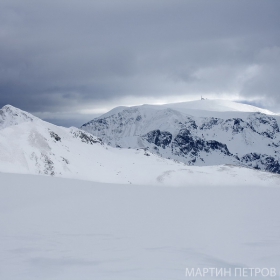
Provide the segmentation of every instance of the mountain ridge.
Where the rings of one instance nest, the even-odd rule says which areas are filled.
[[[196,100],[192,101],[182,102],[163,104],[147,104],[131,106],[120,106],[116,107],[96,118],[96,119],[101,118],[107,117],[111,115],[116,114],[124,110],[129,109],[133,109],[141,107],[144,108],[161,110],[162,109],[169,108],[183,113],[192,115],[196,111],[198,111],[201,117],[202,112],[204,112],[204,115],[209,115],[205,112],[212,112],[209,114],[213,114],[213,112],[226,112],[224,111],[231,112],[259,112],[270,115],[278,115],[272,111],[247,104],[232,101],[216,99],[205,99],[201,100]]]
[[[99,138],[74,127],[68,128],[60,127],[41,120],[17,108],[10,106],[4,106],[5,120],[14,120],[8,122],[9,126],[1,127],[0,132],[0,172],[25,174],[44,175],[99,182],[122,184],[151,185],[162,185],[183,186],[195,181],[197,185],[204,185],[214,173],[216,179],[212,182],[216,184],[223,178],[231,178],[226,185],[237,184],[250,174],[254,175],[256,184],[263,184],[261,177],[273,183],[276,179],[268,174],[257,173],[253,171],[230,166],[213,166],[202,170],[200,167],[189,167],[182,163],[160,157],[149,152],[144,149],[122,149],[109,147]],[[250,186],[252,182],[242,182]],[[241,177],[234,178],[237,172]]]
[[[196,106],[197,111],[191,106],[186,106],[187,103],[176,103],[168,105],[147,105],[128,107],[119,107],[81,126],[81,129],[99,137],[106,143],[114,147],[135,148],[143,148],[162,157],[174,159],[190,165],[206,165],[231,164],[280,173],[279,159],[280,149],[279,116],[267,110],[244,104],[226,101],[208,100],[201,100],[188,103]],[[209,104],[213,107],[206,110]],[[230,108],[236,111],[226,111]],[[263,113],[268,112],[272,114]]]

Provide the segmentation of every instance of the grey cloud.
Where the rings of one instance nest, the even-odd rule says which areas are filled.
[[[269,98],[275,101],[279,104],[280,102],[280,81],[279,77],[280,67],[280,47],[273,47],[271,48],[267,48],[261,51],[256,58],[255,72],[252,76],[244,85],[243,92],[246,94],[264,96],[269,99]]]
[[[260,0],[212,1],[195,0],[189,1],[178,0],[145,1],[112,0],[94,1],[85,0],[77,1],[36,1],[2,0],[0,6],[0,107],[8,103],[31,112],[71,112],[103,106],[107,103],[121,106],[122,98],[151,97],[158,98],[169,97],[173,94],[185,96],[218,94],[238,94],[244,98],[266,98],[272,100],[280,109],[280,100],[278,95],[279,81],[277,76],[279,72],[280,24],[280,2],[276,0],[264,1]]]

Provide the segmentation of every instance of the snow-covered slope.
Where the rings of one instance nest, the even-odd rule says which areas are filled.
[[[119,107],[83,125],[81,129],[99,137],[106,143],[112,146],[129,148],[144,148],[165,158],[171,158],[188,164],[201,166],[206,165],[229,164],[251,167],[276,173],[280,173],[279,157],[280,153],[280,147],[279,116],[269,111],[252,106],[229,101],[211,100],[200,100],[191,102],[161,105],[146,105],[130,107]]]
[[[280,269],[279,254],[280,248],[279,205],[280,191],[279,184],[265,187],[240,185],[226,188],[214,184],[211,188],[208,183],[197,188],[194,181],[187,187],[174,188],[151,186],[134,186],[98,183],[50,177],[0,173],[0,235],[1,245],[0,280],[11,280],[129,280],[242,279],[278,279]],[[227,275],[211,276],[210,272],[203,277],[186,277],[186,268],[193,269],[214,268],[218,270],[227,271]],[[267,269],[275,268],[278,276],[272,277],[247,277],[250,268],[264,269],[262,274],[267,276]],[[244,270],[244,276],[240,276],[240,269]],[[228,270],[233,276],[228,277]]]
[[[167,108],[178,111],[185,114],[190,114],[194,116],[203,117],[208,117],[219,116],[226,111],[228,116],[236,116],[240,112],[246,112],[250,113],[257,112],[270,115],[278,115],[273,112],[265,109],[250,105],[226,100],[213,100],[203,99],[205,100],[187,101],[189,102],[172,103],[160,105],[152,105],[146,104],[139,106],[131,106],[133,107],[121,106],[117,107],[102,115],[102,118],[117,114],[125,110],[135,108],[145,108],[145,110],[153,109],[154,110],[162,110]]]
[[[163,107],[181,111],[186,113],[190,112],[190,110],[200,111],[223,112],[258,112],[266,114],[275,115],[275,113],[265,109],[259,108],[255,106],[250,105],[226,100],[213,100],[203,99],[205,100],[200,100],[185,102],[169,104],[161,105]]]
[[[56,126],[38,119],[34,120],[30,119],[30,121],[20,123],[16,119],[10,126],[0,130],[0,171],[4,172],[51,175],[72,178],[105,182],[146,184],[159,182],[156,178],[166,172],[171,168],[183,168],[183,165],[154,156],[142,150],[137,151],[133,150],[121,150],[105,146],[101,140],[76,128],[66,128]],[[143,174],[140,170],[147,169],[154,171],[148,176]]]
[[[31,122],[36,121],[39,119],[27,112],[21,110],[17,108],[10,105],[7,105],[0,109],[0,129],[13,125],[16,125],[25,122]]]
[[[151,153],[145,149],[126,149],[114,148],[106,145],[97,137],[76,128],[69,128],[59,127],[41,120],[30,115],[28,119],[21,123],[23,111],[12,108],[13,122],[10,122],[10,126],[0,130],[0,172],[49,175],[69,178],[73,178],[101,182],[129,184],[152,185],[171,185],[176,186],[187,185],[194,181],[198,185],[210,184],[237,185],[241,183],[246,184],[274,184],[275,180],[280,183],[279,178],[265,172],[259,172],[245,168],[236,167],[228,165],[203,167],[197,166],[188,166],[183,163],[158,156]],[[213,142],[207,142],[210,148],[217,144]],[[227,153],[226,147],[218,146],[223,152]],[[222,164],[223,156],[217,153]],[[247,180],[248,176],[253,179]]]

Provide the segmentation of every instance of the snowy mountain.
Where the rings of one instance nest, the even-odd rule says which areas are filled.
[[[98,138],[76,128],[69,128],[59,127],[43,121],[25,112],[11,106],[6,106],[1,110],[5,113],[3,119],[4,127],[0,132],[0,171],[5,172],[33,174],[41,174],[105,182],[124,183],[150,183],[157,182],[156,177],[169,170],[168,164],[175,165],[175,168],[182,168],[182,164],[162,160],[162,159],[155,156],[148,157],[149,154],[143,150],[140,151],[130,150],[125,151],[114,148],[108,147]],[[150,166],[151,169],[155,168],[155,172],[150,176],[141,179],[142,175],[138,172],[145,166]]]
[[[248,167],[280,174],[279,158],[280,154],[280,147],[279,116],[267,110],[244,104],[229,101],[215,100],[200,100],[189,102],[161,105],[146,105],[130,107],[118,107],[103,115],[83,125],[81,129],[101,138],[103,142],[114,147],[135,148],[142,148],[160,156],[164,158],[174,159],[189,165],[206,166],[224,164],[229,164]]]
[[[0,129],[2,129],[9,126],[14,125],[20,124],[26,122],[31,122],[36,121],[39,119],[27,112],[21,110],[17,108],[10,105],[7,105],[0,109]]]
[[[280,183],[280,178],[265,172],[259,172],[245,168],[235,167],[231,165],[216,165],[204,167],[198,166],[188,166],[181,162],[167,159],[151,153],[145,149],[123,149],[111,147],[103,143],[101,139],[91,134],[73,127],[69,128],[60,127],[43,121],[25,112],[11,106],[5,106],[2,110],[4,127],[0,131],[0,172],[50,175],[58,177],[73,178],[101,182],[125,184],[156,185],[171,185],[176,186],[187,185],[194,181],[198,185],[213,184],[234,185],[242,183],[249,185],[253,184],[260,185]],[[226,147],[213,141],[205,141],[205,147],[212,150],[215,146],[225,154],[219,155],[221,164],[224,155],[232,158],[236,161],[235,157],[229,153]],[[169,136],[161,137],[161,132],[160,137],[147,134],[147,143],[158,137],[159,150],[168,150]],[[246,181],[249,176],[254,179]]]
[[[76,128],[66,128],[53,125],[11,106],[5,106],[1,111],[0,148],[0,222],[1,256],[0,271],[1,279],[63,279],[67,280],[88,279],[186,279],[186,269],[201,269],[205,267],[231,270],[269,267],[279,271],[280,228],[276,226],[279,216],[280,175],[232,165],[192,166],[152,154],[146,149],[131,149],[110,147],[97,137]],[[203,118],[193,117],[183,119],[184,115],[174,109],[155,112],[144,109],[141,118],[147,121],[137,127],[143,131],[142,143],[154,145],[161,151],[170,151],[170,145],[174,143],[174,151],[185,151],[185,139],[204,146],[203,154],[216,160],[232,159],[239,163],[229,146],[215,140],[203,139],[197,126],[202,124]],[[278,133],[273,117],[258,112],[242,113],[255,131],[241,121],[243,130],[254,131],[244,135],[248,138],[258,136],[275,141]],[[223,119],[212,124],[208,122],[208,129],[227,140],[227,131],[232,132],[232,124],[240,136],[240,126]],[[154,120],[157,125],[167,126],[169,130],[150,132],[147,119],[158,115]],[[182,125],[189,126],[189,131],[180,129],[180,125],[174,121],[182,115]],[[132,132],[126,125],[127,141],[135,140]],[[263,159],[248,156],[247,161]],[[39,174],[52,176],[34,176],[25,174]],[[138,118],[141,107],[135,114]],[[197,154],[202,154],[202,150],[197,149]],[[214,279],[209,275],[203,279]],[[232,277],[221,277],[228,280]]]

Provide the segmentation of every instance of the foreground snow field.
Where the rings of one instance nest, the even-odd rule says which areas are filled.
[[[55,279],[64,280],[111,279],[122,280],[189,279],[185,274],[186,268],[213,267],[219,268],[252,267],[280,269],[280,213],[279,209],[280,193],[279,183],[242,185],[225,186],[221,184],[208,185],[206,181],[199,186],[194,182],[184,187],[143,186],[108,184],[41,176],[0,173],[0,240],[1,244],[0,257],[0,279],[11,280]]]

